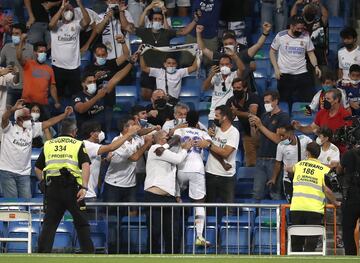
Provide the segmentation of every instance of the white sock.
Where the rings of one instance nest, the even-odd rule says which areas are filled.
[[[195,207],[195,219],[196,231],[197,237],[203,237],[204,224],[205,218],[205,208],[203,207]]]

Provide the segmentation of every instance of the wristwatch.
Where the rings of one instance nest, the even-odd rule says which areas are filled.
[[[81,185],[81,189],[83,189],[87,191],[88,191],[88,187],[82,186]]]

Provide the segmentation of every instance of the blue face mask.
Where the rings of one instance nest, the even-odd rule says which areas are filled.
[[[285,145],[290,145],[291,144],[291,140],[287,139],[286,139],[281,142]]]
[[[12,39],[12,41],[14,45],[16,45],[20,43],[20,36],[14,36],[13,34]]]
[[[333,88],[333,86],[329,85],[323,85],[322,88],[323,91],[326,92]]]
[[[141,127],[146,127],[148,123],[149,122],[145,119],[140,119],[139,122]]]
[[[47,58],[47,54],[44,52],[40,52],[42,53],[38,53],[37,60],[40,64],[44,63],[45,62]]]
[[[96,60],[96,63],[101,66],[105,65],[105,64],[107,60],[106,58],[100,57],[95,56]]]

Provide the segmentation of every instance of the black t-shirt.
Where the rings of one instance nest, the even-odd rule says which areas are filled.
[[[319,65],[327,65],[327,59],[326,57],[329,46],[329,38],[328,25],[323,23],[322,19],[320,18],[314,22],[310,24],[304,24],[306,25],[306,29],[314,45],[315,49],[314,51],[317,58],[317,61]]]
[[[220,14],[221,20],[228,22],[237,21],[241,21],[245,19],[245,17],[253,16],[252,15],[253,5],[252,0],[244,0],[240,1],[228,0],[222,0],[221,12]]]
[[[136,35],[142,39],[142,44],[149,44],[153,46],[162,47],[170,45],[170,40],[176,36],[176,30],[160,29],[157,33],[153,33],[152,28],[136,28]],[[166,52],[161,52],[152,50],[148,50],[148,51],[144,53],[144,59],[146,63],[149,67],[161,68],[162,67],[167,54]]]
[[[272,132],[275,133],[279,127],[290,124],[290,119],[289,114],[281,111],[276,114],[271,115],[270,113],[265,113],[262,115],[261,120],[264,126],[265,127]],[[272,141],[262,133],[260,131],[260,146],[258,152],[258,157],[272,158],[276,158],[276,156],[277,144]]]
[[[104,129],[105,122],[104,101],[104,99],[100,99],[86,112],[81,114],[76,111],[75,111],[77,123],[77,125],[80,129],[83,123],[90,120],[95,120],[99,122],[102,126]],[[74,105],[76,105],[76,103],[82,102],[86,102],[93,98],[96,95],[90,96],[81,91],[76,95],[74,97]]]
[[[42,5],[42,3],[49,2],[56,2],[59,0],[32,0],[31,2],[31,6],[33,14],[34,14],[35,20],[37,22],[49,23],[49,15],[48,13]],[[60,8],[60,5],[59,6]]]
[[[253,104],[257,104],[259,107],[258,106],[257,116],[261,116],[261,115],[263,111],[263,107],[260,98],[255,94],[251,93],[246,95],[247,97],[245,102],[243,106],[241,106],[239,102],[236,100],[234,96],[228,99],[226,103],[227,107],[231,107],[232,103],[239,111],[245,112],[249,112],[249,106]],[[249,118],[242,118],[238,117],[240,123],[245,133],[245,134],[250,136],[250,125],[248,119]]]
[[[346,178],[350,178],[348,180],[348,184],[350,187],[347,195],[348,197],[347,203],[354,203],[359,204],[360,202],[360,181],[359,179],[355,179],[349,176],[354,176],[356,172],[360,174],[360,149],[354,149],[346,152],[344,154],[341,159],[340,163],[341,165],[344,169],[344,174],[345,174],[342,180],[346,180]],[[359,184],[356,186],[357,182]]]
[[[158,125],[163,126],[164,123],[168,120],[170,120],[174,118],[173,115],[173,109],[171,106],[167,105],[166,106],[164,109],[160,110],[158,110],[158,114],[156,118],[152,117],[148,117],[148,123],[152,124],[153,125]],[[146,111],[149,112],[152,110],[156,110],[155,109],[152,104],[150,104],[146,107]]]
[[[84,163],[88,163],[91,164],[90,158],[86,152],[84,144],[83,143],[79,150],[78,155],[78,166],[81,170],[83,162]],[[44,152],[44,150],[42,150],[35,164],[35,167],[41,170],[43,170],[46,166]],[[71,136],[67,136],[65,137],[69,137]]]

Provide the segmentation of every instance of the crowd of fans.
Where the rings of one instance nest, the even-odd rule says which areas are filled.
[[[320,162],[331,167],[336,167],[346,147],[332,138],[338,128],[352,123],[344,117],[360,114],[360,49],[357,44],[357,31],[351,27],[344,28],[340,34],[344,47],[338,51],[338,72],[332,71],[327,59],[329,44],[328,17],[339,15],[339,1],[297,0],[289,7],[289,1],[265,0],[260,2],[262,24],[259,39],[249,46],[246,39],[245,17],[252,13],[253,1],[185,0],[124,1],[120,0],[88,1],[86,8],[82,0],[43,1],[26,0],[13,2],[23,8],[15,8],[14,16],[0,11],[0,100],[1,130],[0,181],[3,197],[30,197],[31,151],[33,147],[41,147],[45,141],[57,135],[57,123],[68,117],[77,118],[78,136],[82,138],[92,163],[87,199],[114,202],[137,202],[137,187],[144,185],[147,200],[166,202],[179,200],[181,191],[189,187],[189,198],[195,202],[234,202],[237,152],[244,151],[244,165],[258,168],[254,176],[253,198],[259,201],[267,197],[278,200],[288,196],[291,187],[290,168],[297,162],[305,158],[306,145],[314,139],[321,147]],[[182,79],[203,69],[207,71],[201,88],[212,91],[208,123],[199,123],[199,114],[181,101]],[[269,55],[277,83],[277,89],[260,94],[252,77],[256,67],[255,55],[274,33]],[[118,119],[118,136],[110,138],[116,103],[116,88],[134,83],[139,77],[140,103],[126,110],[129,114]],[[305,127],[298,121],[291,121],[289,113],[280,108],[280,102],[287,102],[291,111],[292,103],[301,101],[308,104],[303,115],[315,114],[313,122]],[[178,36],[186,36],[186,43],[197,43],[195,53],[191,55],[184,46],[181,53],[166,52],[171,39]],[[170,18],[177,11],[178,15],[191,18],[182,29],[172,28]],[[130,43],[130,34],[135,34],[143,42],[135,51]],[[92,62],[87,66],[82,65],[82,56],[91,56]],[[197,216],[204,218],[205,210],[199,207],[196,212]],[[219,21],[224,21],[226,30],[220,33]],[[99,178],[104,165],[108,167],[104,178]],[[111,144],[104,144],[105,138],[112,140]],[[24,5],[29,20],[24,19]],[[208,158],[204,158],[204,152],[209,152]]]

